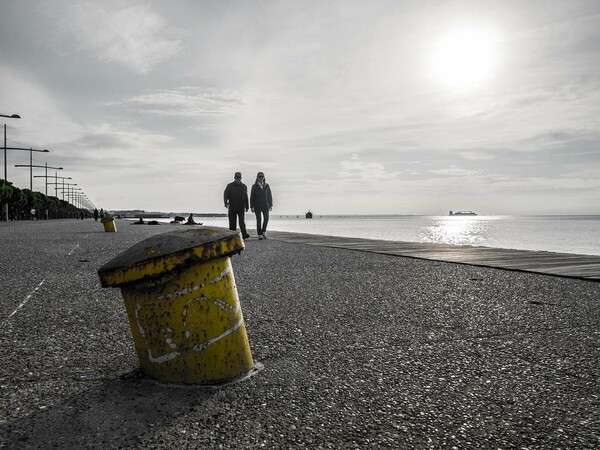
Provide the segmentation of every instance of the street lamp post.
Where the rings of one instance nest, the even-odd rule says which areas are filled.
[[[45,178],[45,195],[48,196],[48,191],[47,193],[48,185],[48,177],[49,177],[47,173],[48,168],[53,169],[59,170],[63,170],[63,168],[61,167],[56,167],[48,166],[46,161],[45,166],[32,166],[35,167],[45,167],[45,175],[43,176],[34,176],[34,178],[39,177]],[[54,178],[51,175],[50,178]]]
[[[34,167],[41,168],[45,168],[46,170],[46,174],[45,176],[47,178],[47,170],[48,168],[60,170],[64,169],[61,167],[56,167],[48,166],[46,162],[44,166],[40,165],[34,165],[32,164],[26,165],[19,164],[14,166],[17,167],[29,167],[30,169],[30,190],[33,191],[32,184],[32,179],[35,177],[32,174],[32,168]],[[47,183],[46,185],[46,196],[47,194]],[[44,176],[35,176],[36,177],[44,177]]]
[[[67,202],[69,202],[69,198],[70,186],[77,186],[77,184],[75,183],[65,183],[63,178],[63,187],[61,191],[62,191],[62,198],[64,201],[64,196],[66,190],[67,192]],[[67,185],[67,189],[64,188],[65,185]]]
[[[62,200],[64,200],[64,185],[65,185],[64,181],[66,179],[73,179],[70,177],[59,177],[56,175],[52,178],[55,178],[55,180],[59,179],[63,179],[62,183],[58,183],[56,180],[55,183],[47,183],[50,184],[54,184],[55,186],[55,196],[58,197],[57,193],[59,184],[62,184],[63,188],[63,195]]]
[[[30,148],[10,147],[6,147],[5,145],[5,150],[10,150],[29,151],[30,153],[30,167],[32,164],[32,153],[35,152],[40,152],[47,153],[50,151],[47,149],[41,149],[43,150]],[[6,153],[5,156],[5,178],[7,181],[7,168]],[[30,170],[30,187],[32,184],[32,170]]]
[[[62,199],[64,202],[64,199],[65,185],[69,186],[70,184],[69,183],[65,183],[64,179],[70,180],[73,178],[69,177],[59,177],[55,171],[55,176],[50,178],[52,178],[56,179],[54,183],[49,183],[47,184],[54,185],[55,185],[55,197],[58,198],[58,190],[61,190],[62,194]],[[56,181],[59,179],[63,180],[60,182]],[[57,187],[62,184],[62,188]]]
[[[80,199],[84,194],[83,189],[79,187],[75,188],[71,188],[71,197],[74,205],[78,207],[79,207]]]
[[[66,201],[67,203],[71,203],[70,197],[71,199],[71,193],[72,189],[71,186],[75,184],[68,183],[65,183],[66,187],[67,188],[60,188],[58,189],[63,191],[63,200],[66,192]]]
[[[69,194],[70,186],[75,186],[78,184],[74,183],[65,183],[63,184],[63,201],[64,199],[64,191],[65,193],[64,186],[66,184],[67,186],[67,202],[69,202]],[[62,181],[64,182],[64,180]]]
[[[77,186],[77,184],[75,183],[64,183],[64,185],[67,185],[66,192],[67,190],[67,202],[73,204],[71,205],[75,206],[72,202],[72,198],[73,186]],[[65,187],[62,188],[63,200],[64,200]],[[70,200],[71,198],[71,202]]]
[[[45,175],[41,176],[34,176],[34,178],[41,177],[45,178],[45,194],[47,198],[48,196],[48,176],[47,172],[48,168],[59,170],[63,170],[63,168],[61,167],[56,167],[48,166],[47,161],[44,166],[37,165],[33,165],[29,167],[44,167],[45,169]],[[45,210],[46,216],[46,220],[48,220],[49,216],[49,210],[47,209]],[[14,166],[19,168],[19,165]],[[32,190],[32,187],[29,188]],[[27,167],[26,165],[23,167]]]
[[[72,204],[78,208],[80,208],[80,197],[83,193],[83,190],[80,188],[73,188],[72,186],[70,197],[71,195],[71,200]]]
[[[4,176],[5,182],[8,182],[7,177],[7,145],[6,128],[6,124],[4,124]],[[22,118],[17,114],[7,115],[1,114],[0,113],[0,117],[19,119]],[[8,201],[5,205],[5,220],[8,221]]]
[[[84,194],[79,197],[79,206],[80,208],[84,208],[89,209],[85,207],[85,205],[86,201],[88,200],[86,195]]]
[[[7,150],[9,149],[7,146],[6,125],[5,123],[4,125],[4,178],[7,182]],[[10,115],[6,115],[0,114],[0,117],[13,118],[22,118],[17,114]]]

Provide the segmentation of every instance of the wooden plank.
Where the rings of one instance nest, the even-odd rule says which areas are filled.
[[[590,255],[566,254],[553,252],[510,249],[503,249],[479,246],[464,246],[448,244],[422,243],[327,236],[313,235],[301,233],[272,232],[268,233],[271,238],[306,244],[371,252],[422,259],[491,267],[583,279],[594,281],[600,281],[600,256]]]

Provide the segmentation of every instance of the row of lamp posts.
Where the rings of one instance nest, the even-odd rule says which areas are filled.
[[[84,204],[90,205],[93,209],[93,204],[83,192],[75,194],[75,190],[81,191],[81,188],[71,188],[71,186],[76,186],[76,184],[63,182],[66,178],[70,181],[71,177],[59,177],[55,171],[55,176],[48,175],[48,169],[63,170],[62,167],[49,166],[46,162],[44,166],[33,164],[33,152],[49,153],[49,149],[39,149],[15,147],[7,147],[6,124],[4,124],[4,178],[8,183],[7,170],[7,150],[30,151],[30,162],[28,165],[20,164],[15,165],[15,167],[30,167],[30,190],[33,191],[33,167],[45,168],[45,175],[41,176],[35,176],[35,178],[45,178],[45,195],[48,196],[48,184],[55,185],[55,195],[58,199],[59,184],[62,184],[62,199],[65,200],[65,192],[67,192],[67,200],[81,209]],[[0,117],[16,119],[22,118],[17,114],[8,115],[0,114]],[[9,221],[8,207],[8,203],[5,203],[5,221]],[[49,183],[47,178],[54,178],[54,183]],[[58,183],[58,179],[62,179],[62,183]]]

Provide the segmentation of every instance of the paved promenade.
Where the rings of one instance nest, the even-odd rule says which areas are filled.
[[[174,225],[147,226],[117,221],[118,233],[104,233],[100,222],[66,220],[0,224],[0,448],[277,448],[553,448],[575,449],[600,447],[600,282],[427,260],[286,241],[284,235],[266,241],[248,240],[246,250],[232,260],[253,356],[259,370],[246,381],[216,389],[166,386],[137,375],[137,361],[119,289],[101,289],[96,270],[117,254],[146,237],[173,229]]]

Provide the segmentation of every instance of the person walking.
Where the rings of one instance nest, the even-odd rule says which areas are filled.
[[[269,184],[267,183],[263,172],[258,172],[256,180],[251,189],[250,202],[251,211],[256,214],[258,240],[267,239],[266,231],[269,218],[269,213],[272,209],[273,203],[271,190]]]
[[[96,207],[94,210],[94,220],[97,221],[99,216],[99,213]]]
[[[242,174],[239,172],[235,172],[234,177],[234,181],[227,185],[224,192],[224,202],[225,206],[228,210],[229,225],[229,229],[235,231],[236,229],[236,221],[239,221],[240,230],[244,239],[248,238],[245,222],[245,214],[248,210],[248,201],[247,186],[242,181]]]

